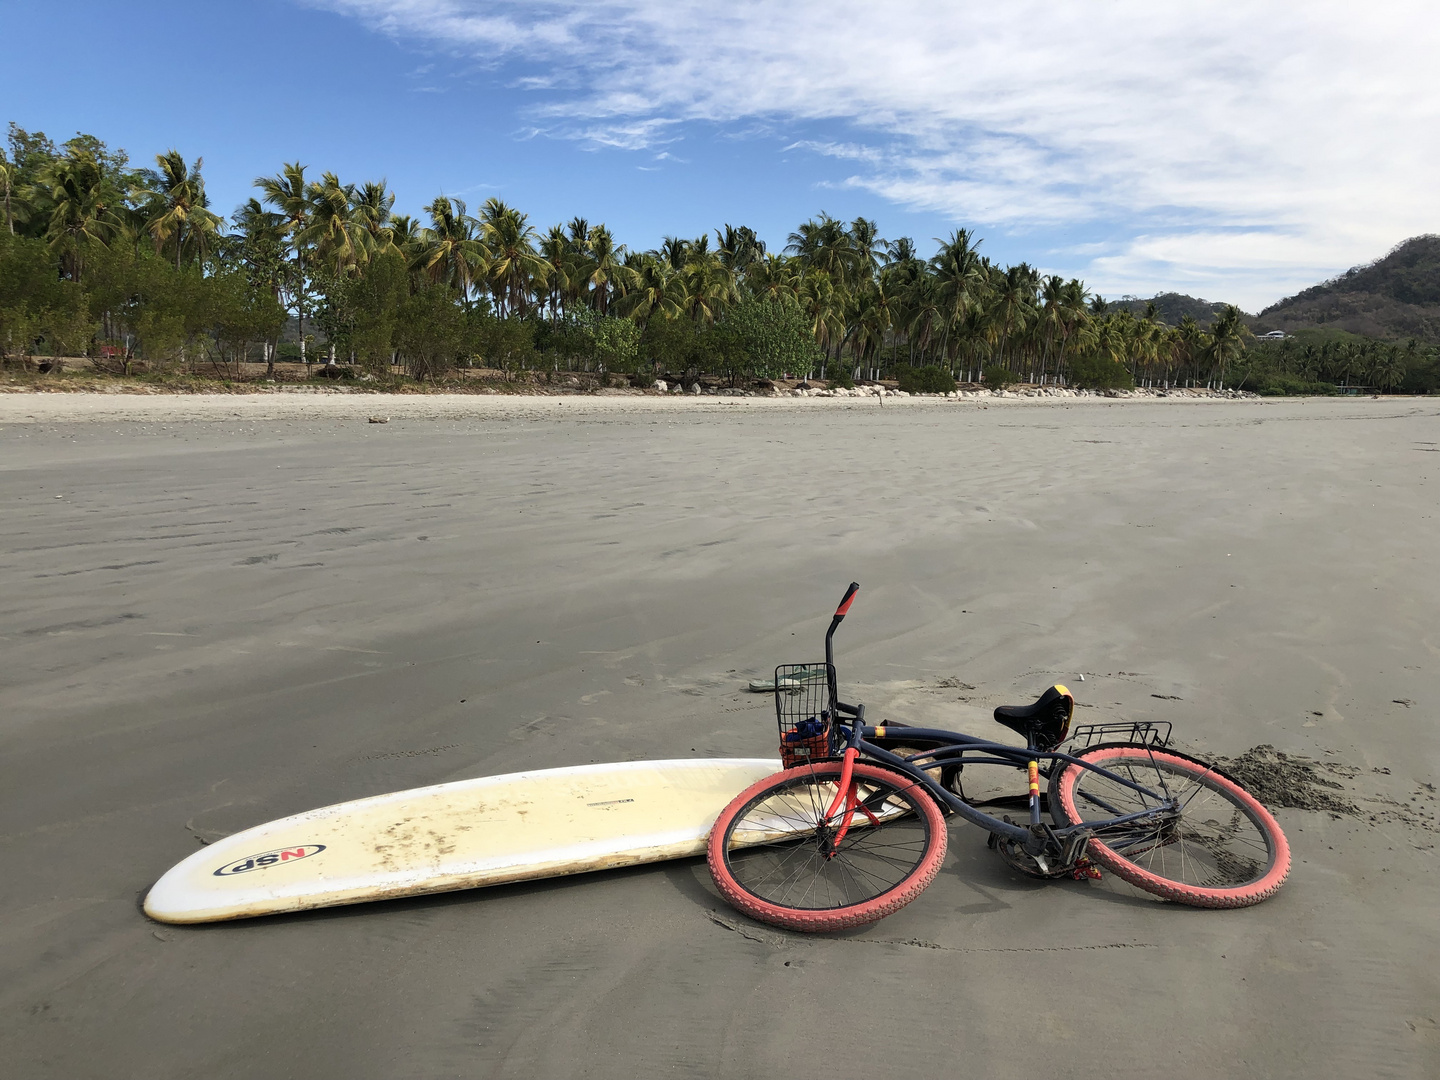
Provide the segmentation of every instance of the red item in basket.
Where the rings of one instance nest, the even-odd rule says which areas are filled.
[[[779,748],[783,768],[789,768],[815,760],[823,760],[830,755],[830,739],[828,731],[818,735],[808,736],[796,731],[787,733]]]

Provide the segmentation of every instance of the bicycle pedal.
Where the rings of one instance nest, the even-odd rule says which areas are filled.
[[[1100,880],[1102,876],[1100,868],[1087,858],[1081,858],[1072,867],[1070,872],[1073,880]]]

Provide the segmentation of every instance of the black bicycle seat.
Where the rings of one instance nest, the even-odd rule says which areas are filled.
[[[994,711],[994,720],[1027,737],[1027,746],[1044,751],[1052,750],[1066,739],[1074,707],[1073,695],[1062,685],[1055,685],[1046,690],[1033,704],[1020,706],[999,706]]]

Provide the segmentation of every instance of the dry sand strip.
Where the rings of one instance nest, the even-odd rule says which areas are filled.
[[[291,395],[101,399],[56,394],[0,397],[0,1058],[0,1076],[22,1080],[304,1080],[913,1077],[1253,1080],[1440,1076],[1440,933],[1436,897],[1440,754],[1440,401],[1248,400],[1185,408],[1164,400],[889,404],[806,400],[532,399]],[[205,842],[319,805],[452,780],[601,761],[774,754],[774,701],[745,687],[780,663],[816,661],[831,610],[852,578],[863,587],[836,639],[842,694],[876,718],[1002,736],[990,713],[1062,681],[1078,695],[1077,721],[1172,721],[1183,750],[1222,757],[1274,802],[1296,857],[1290,883],[1264,905],[1208,912],[1158,902],[1114,880],[1042,883],[1012,873],[971,826],[955,823],[943,871],[918,900],[882,923],[847,934],[804,936],[761,928],[724,905],[702,860],[232,924],[172,928],[147,921],[138,905],[150,883]],[[966,769],[967,793],[1017,792],[1020,774]]]
[[[194,420],[437,419],[525,419],[646,413],[691,415],[722,410],[905,409],[974,409],[992,406],[1015,407],[1097,406],[1161,401],[1170,406],[1226,404],[1225,400],[1198,397],[1033,399],[1025,398],[949,399],[934,397],[886,397],[884,405],[874,398],[744,397],[634,394],[628,393],[581,395],[373,394],[306,390],[243,394],[162,394],[48,393],[0,394],[0,423],[39,423],[78,420],[156,422]]]

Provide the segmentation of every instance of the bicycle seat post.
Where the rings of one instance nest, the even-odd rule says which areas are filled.
[[[1032,828],[1041,824],[1040,795],[1039,775],[1038,770],[1039,766],[1037,760],[1032,759],[1028,763],[1028,778],[1030,823]]]

